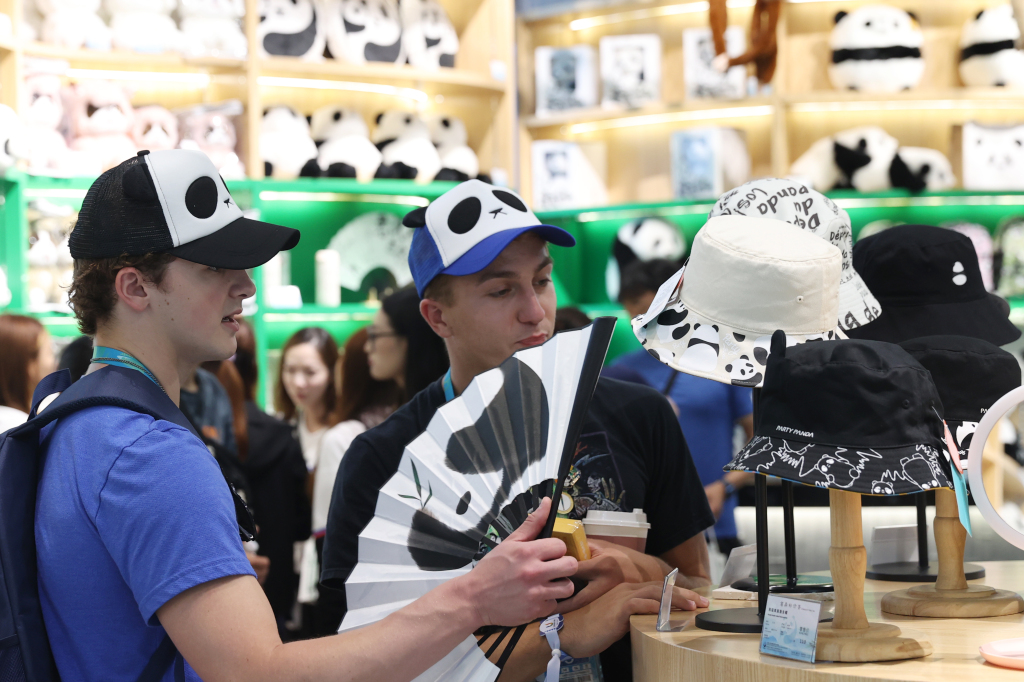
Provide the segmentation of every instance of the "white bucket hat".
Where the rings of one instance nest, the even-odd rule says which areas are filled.
[[[838,247],[842,256],[842,275],[840,280],[838,317],[839,327],[844,331],[864,325],[878,317],[882,307],[854,268],[852,262],[853,241],[850,216],[830,199],[819,192],[793,180],[773,178],[765,178],[751,181],[722,195],[709,213],[709,218],[724,215],[742,215],[783,221],[798,226]]]
[[[711,218],[695,237],[687,266],[663,285],[647,313],[632,320],[633,332],[652,356],[677,370],[725,383],[750,387],[761,386],[772,334],[779,329],[785,330],[788,346],[813,341],[846,338],[837,326],[839,291],[842,257],[837,247],[785,222],[742,216],[723,216]]]

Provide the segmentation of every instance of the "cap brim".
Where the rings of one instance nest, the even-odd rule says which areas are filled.
[[[988,294],[983,298],[971,301],[913,306],[901,306],[883,302],[883,309],[878,318],[866,325],[847,330],[848,337],[859,339],[875,340],[896,343],[919,337],[938,335],[958,335],[981,339],[1000,346],[1010,343],[1021,337],[1021,331],[1008,320],[1007,303],[994,294]]]
[[[532,232],[537,234],[548,242],[558,246],[569,247],[576,245],[576,241],[570,233],[563,229],[555,226],[541,224],[533,226],[505,230],[488,236],[475,245],[439,274],[458,276],[474,274],[484,269],[513,241],[524,233]]]
[[[890,496],[917,493],[938,488],[953,488],[947,456],[933,444],[921,443],[885,448],[844,447],[833,445],[822,445],[756,435],[723,470],[740,471],[763,474],[810,486],[848,491],[861,494]]]
[[[295,229],[245,218],[240,218],[209,235],[172,249],[169,253],[185,260],[208,266],[236,270],[243,270],[263,265],[280,252],[293,248],[299,241],[300,233]]]
[[[747,387],[760,387],[763,383],[773,330],[749,330],[731,326],[709,319],[690,309],[680,300],[670,305],[645,326],[639,324],[640,317],[633,320],[633,332],[649,354],[678,371],[732,385]],[[845,334],[837,327],[817,333],[801,334],[786,332],[787,347],[809,342],[845,339]]]

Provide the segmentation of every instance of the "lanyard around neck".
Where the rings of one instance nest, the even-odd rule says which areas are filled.
[[[451,377],[451,370],[449,369],[443,377],[442,381],[446,402],[450,402],[455,398],[455,394]]]
[[[166,395],[166,391],[162,386],[159,381],[143,363],[127,352],[116,349],[103,346],[95,346],[93,356],[90,362],[117,366],[138,371],[156,384]]]

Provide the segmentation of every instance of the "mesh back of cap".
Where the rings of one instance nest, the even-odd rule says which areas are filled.
[[[174,247],[165,218],[154,188],[151,201],[126,196],[123,187],[124,176],[133,167],[141,165],[150,184],[152,180],[143,158],[136,156],[103,173],[92,185],[84,198],[77,222],[69,238],[69,246],[73,259],[90,259],[111,258],[123,255],[140,255],[170,250]]]

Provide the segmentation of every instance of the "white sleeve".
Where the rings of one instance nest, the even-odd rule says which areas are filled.
[[[336,476],[342,459],[352,442],[357,436],[366,431],[366,427],[359,420],[348,420],[335,425],[324,434],[320,447],[319,458],[314,478],[312,509],[312,529],[314,534],[321,533],[326,529],[327,519]]]

